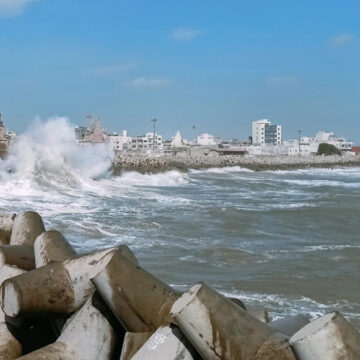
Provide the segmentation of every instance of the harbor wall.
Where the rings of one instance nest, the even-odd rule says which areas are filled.
[[[295,156],[268,156],[262,155],[252,156],[246,155],[242,156],[236,155],[220,155],[212,150],[208,152],[188,153],[180,155],[176,155],[166,156],[159,153],[150,154],[142,153],[120,153],[116,154],[113,160],[112,165],[114,173],[118,175],[123,171],[137,171],[143,173],[153,173],[172,170],[187,171],[193,169],[201,169],[208,168],[238,166],[255,171],[282,170],[289,170],[313,168],[354,167],[360,166],[360,157],[356,156],[339,156],[335,155],[329,156],[316,156],[312,155],[299,157]]]

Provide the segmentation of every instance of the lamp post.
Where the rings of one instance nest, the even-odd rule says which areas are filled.
[[[155,149],[155,141],[156,127],[156,123],[158,120],[154,118],[155,119],[150,120],[153,122],[153,149]]]

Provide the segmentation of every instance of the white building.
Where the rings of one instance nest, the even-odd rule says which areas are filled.
[[[317,154],[318,150],[320,144],[325,143],[333,145],[341,151],[345,153],[351,152],[353,142],[347,141],[342,137],[336,137],[333,132],[327,133],[322,131],[318,132],[314,138],[308,137],[301,137],[299,145],[299,140],[289,140],[284,142],[285,147],[286,145],[288,155],[300,155],[308,155]]]
[[[324,143],[332,144],[340,150],[344,152],[349,151],[351,151],[352,147],[354,143],[350,141],[345,141],[347,140],[343,137],[336,137],[333,132],[327,133],[322,131],[317,133],[315,139],[313,140],[319,144]],[[310,141],[312,140],[311,138]]]
[[[279,145],[275,144],[254,144],[252,145],[245,145],[243,146],[246,150],[249,155],[266,155],[270,156],[281,155],[287,155],[287,151],[288,151],[286,146],[282,144]]]
[[[162,136],[156,133],[148,133],[145,135],[143,135],[132,138],[131,143],[131,149],[136,150],[158,149],[163,149],[163,140]]]
[[[184,147],[185,145],[185,144],[182,138],[180,131],[177,131],[174,137],[172,138],[171,147],[176,148]]]
[[[6,137],[10,140],[14,140],[17,136],[16,132],[12,130],[6,130],[5,134],[5,138]]]
[[[249,155],[285,155],[300,156],[314,155],[318,153],[318,148],[321,143],[325,143],[332,144],[344,153],[349,154],[351,153],[353,142],[347,141],[342,137],[336,137],[333,133],[319,132],[314,138],[306,137],[301,137],[299,145],[299,140],[289,140],[285,141],[280,144],[258,143],[254,143],[251,145],[243,145]]]
[[[110,145],[110,146],[114,151],[118,151],[125,150],[131,148],[132,142],[132,138],[129,136],[127,136],[127,130],[123,130],[122,134],[115,133],[107,135],[107,140]]]
[[[254,145],[263,144],[275,144],[280,145],[282,142],[282,129],[280,125],[274,125],[267,119],[263,119],[252,122],[252,140]]]
[[[202,135],[197,136],[196,141],[197,144],[203,146],[214,146],[219,144],[220,142],[221,144],[221,140],[217,138],[212,135],[207,133],[200,134]]]

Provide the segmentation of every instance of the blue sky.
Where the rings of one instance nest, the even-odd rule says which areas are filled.
[[[247,138],[251,130],[251,121],[266,118],[282,125],[285,138],[297,137],[297,129],[302,129],[304,135],[312,135],[319,130],[332,131],[360,143],[360,2],[341,0],[284,1],[198,0],[130,0],[126,1],[104,0],[0,0],[0,109],[8,126],[20,132],[26,129],[36,114],[45,119],[53,115],[66,115],[75,124],[85,124],[85,114],[100,115],[107,130],[121,131],[125,127],[133,136],[152,129],[150,119],[158,118],[159,131],[169,138],[178,128],[187,138],[204,131],[228,138]]]

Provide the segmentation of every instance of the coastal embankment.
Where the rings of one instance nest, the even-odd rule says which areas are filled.
[[[136,171],[142,173],[154,173],[173,170],[187,171],[193,169],[219,168],[224,167],[238,166],[256,171],[263,171],[290,170],[314,168],[353,167],[360,167],[360,157],[354,156],[339,156],[335,155],[329,156],[316,156],[312,155],[299,157],[295,156],[268,156],[264,155],[252,156],[246,155],[242,156],[234,155],[220,155],[214,151],[210,151],[195,155],[190,153],[179,155],[166,156],[159,153],[148,154],[144,153],[118,153],[114,158],[112,165],[115,174],[119,174],[123,171]]]
[[[222,294],[203,282],[199,282],[183,291],[178,291],[143,268],[130,248],[124,244],[84,254],[78,254],[62,233],[56,230],[47,230],[41,216],[37,212],[28,211],[20,213],[0,213],[0,360],[159,360],[272,360],[357,359],[360,351],[360,334],[340,312],[334,311],[310,321],[309,314],[298,314],[273,321],[265,309]]]

